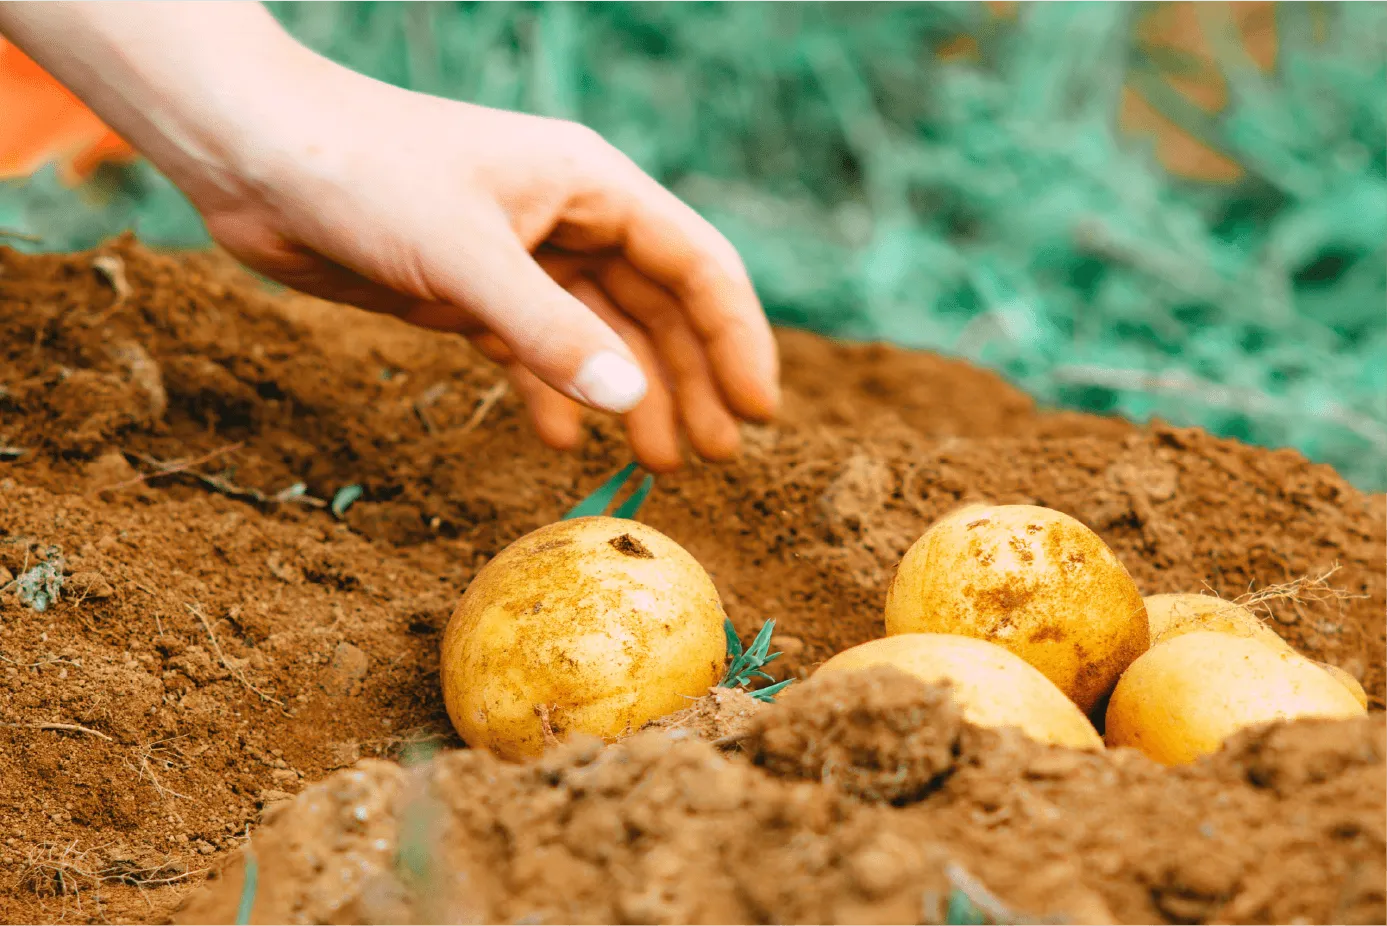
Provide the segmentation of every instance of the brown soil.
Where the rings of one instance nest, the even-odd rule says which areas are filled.
[[[939,357],[781,333],[788,407],[777,426],[749,429],[742,461],[663,477],[641,515],[705,563],[743,635],[777,619],[775,673],[806,675],[833,652],[877,636],[891,567],[929,521],[966,499],[1047,505],[1080,517],[1119,553],[1145,593],[1211,589],[1229,597],[1331,568],[1348,598],[1267,602],[1271,626],[1300,650],[1361,677],[1374,710],[1366,721],[1281,725],[1253,732],[1191,769],[1165,771],[1126,751],[1088,757],[961,725],[936,690],[895,682],[791,686],[776,709],[728,697],[612,748],[577,743],[530,766],[509,766],[459,748],[442,709],[437,673],[438,634],[470,576],[505,544],[560,515],[628,459],[617,426],[595,417],[579,452],[550,453],[531,434],[514,395],[495,397],[496,372],[458,340],[304,299],[270,298],[216,258],[156,256],[125,240],[83,256],[26,257],[0,248],[0,444],[28,451],[0,454],[0,568],[16,576],[60,547],[67,577],[61,598],[41,613],[0,592],[1,918],[7,922],[134,921],[230,919],[239,895],[244,837],[270,818],[254,842],[262,874],[255,921],[399,921],[410,916],[515,921],[937,921],[956,864],[1017,910],[1087,922],[1384,922],[1384,573],[1387,569],[1387,498],[1360,494],[1328,468],[1186,430],[1043,412],[992,375]],[[393,857],[420,818],[441,829],[447,851]],[[415,744],[450,748],[416,770],[388,762]],[[365,491],[339,520],[319,503],[351,483]],[[117,297],[113,266],[130,292]]]

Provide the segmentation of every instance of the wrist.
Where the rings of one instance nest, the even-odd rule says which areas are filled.
[[[56,2],[34,3],[0,2],[0,31],[78,96],[111,128],[163,172],[197,204],[242,195],[243,179],[264,156],[265,138],[300,121],[293,109],[297,88],[331,65],[294,41],[259,3],[228,2]]]

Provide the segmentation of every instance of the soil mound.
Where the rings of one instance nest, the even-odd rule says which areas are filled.
[[[1268,452],[1187,430],[1044,412],[993,375],[939,357],[782,331],[787,412],[774,427],[748,428],[742,460],[662,478],[641,516],[705,563],[744,637],[776,618],[774,674],[808,676],[819,660],[880,634],[885,585],[898,558],[931,520],[964,500],[1048,505],[1075,515],[1103,535],[1146,593],[1211,589],[1228,597],[1332,569],[1340,595],[1264,603],[1270,626],[1302,651],[1361,677],[1375,712],[1364,722],[1274,727],[1193,768],[1171,773],[1125,753],[1090,758],[958,726],[931,690],[803,690],[779,718],[731,698],[603,751],[578,744],[536,766],[512,767],[460,750],[407,770],[387,761],[422,746],[458,747],[442,709],[436,666],[439,632],[472,574],[511,540],[558,517],[628,459],[617,426],[596,416],[578,453],[553,454],[532,437],[518,401],[463,341],[311,300],[270,296],[216,257],[155,255],[124,239],[89,254],[31,257],[0,248],[0,611],[0,874],[0,918],[13,922],[161,920],[228,861],[183,915],[226,908],[249,830],[258,852],[303,876],[263,884],[255,919],[390,919],[417,906],[419,871],[341,888],[341,871],[397,872],[399,835],[420,790],[446,805],[457,871],[472,879],[475,916],[545,920],[919,921],[941,916],[952,860],[1017,910],[1086,920],[1383,922],[1384,574],[1387,570],[1387,504],[1289,451]],[[919,743],[893,743],[885,732],[913,711],[932,717]],[[361,495],[335,514],[329,503],[350,485]],[[759,729],[743,751],[702,741],[740,739]]]
[[[256,894],[255,922],[923,922],[944,923],[944,902],[955,883],[976,884],[1027,914],[1059,922],[1375,922],[1383,906],[1384,728],[1380,716],[1346,724],[1303,723],[1244,734],[1215,759],[1172,773],[1125,749],[1107,757],[1041,746],[1016,735],[960,726],[943,688],[916,684],[909,688],[923,724],[944,746],[927,750],[937,791],[896,807],[861,799],[863,775],[822,773],[822,784],[804,784],[801,767],[770,775],[744,759],[726,757],[685,731],[648,731],[604,750],[596,741],[571,744],[530,765],[509,765],[479,752],[453,751],[418,769],[375,762],[315,785],[258,833],[254,843],[261,887]],[[886,673],[875,679],[812,679],[802,688],[800,709],[836,706],[885,732],[883,702]],[[177,914],[179,924],[231,921],[245,889],[245,859],[238,858]],[[811,734],[785,743],[851,761],[865,734],[842,723],[805,723],[802,716],[772,726]],[[1332,733],[1334,758],[1303,776],[1304,756]],[[1269,784],[1285,774],[1298,782],[1287,794]]]

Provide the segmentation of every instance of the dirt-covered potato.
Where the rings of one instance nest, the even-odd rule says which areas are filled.
[[[594,516],[555,523],[523,536],[487,564],[470,584],[450,620],[442,642],[441,671],[445,703],[453,724],[466,743],[514,759],[541,754],[552,739],[578,732],[611,740],[656,718],[686,707],[720,681],[726,657],[725,617],[716,588],[703,567],[677,543],[651,527],[629,520]]]
[[[1105,737],[1109,747],[1135,747],[1153,760],[1169,765],[1184,764],[1216,751],[1227,738],[1243,728],[1270,721],[1307,717],[1346,718],[1364,715],[1365,709],[1342,684],[1320,666],[1288,649],[1280,651],[1251,638],[1215,631],[1193,631],[1162,642],[1137,659],[1119,681],[1107,707]]]
[[[1036,669],[1002,647],[968,636],[944,634],[901,634],[868,642],[836,654],[816,669],[815,676],[889,665],[929,683],[948,681],[965,719],[976,725],[996,728],[1015,727],[1039,742],[1083,749],[1103,749],[1103,743],[1094,727],[1070,699]]]
[[[1212,595],[1189,593],[1147,595],[1144,600],[1147,612],[1152,646],[1185,633],[1203,630],[1228,633],[1253,639],[1278,649],[1287,650],[1291,648],[1275,631],[1268,627],[1248,608]]]
[[[1038,506],[1004,505],[961,508],[932,525],[905,554],[888,591],[885,612],[886,633],[944,633],[970,636],[1001,645],[1039,670],[1088,714],[1113,688],[1122,671],[1149,646],[1147,616],[1140,593],[1122,563],[1097,534],[1071,516]]]

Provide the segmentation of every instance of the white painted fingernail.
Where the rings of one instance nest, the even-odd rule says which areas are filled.
[[[597,408],[619,414],[627,412],[634,408],[644,397],[647,387],[646,379],[639,367],[617,353],[610,351],[603,351],[589,357],[582,365],[573,383],[573,389],[583,401]]]

